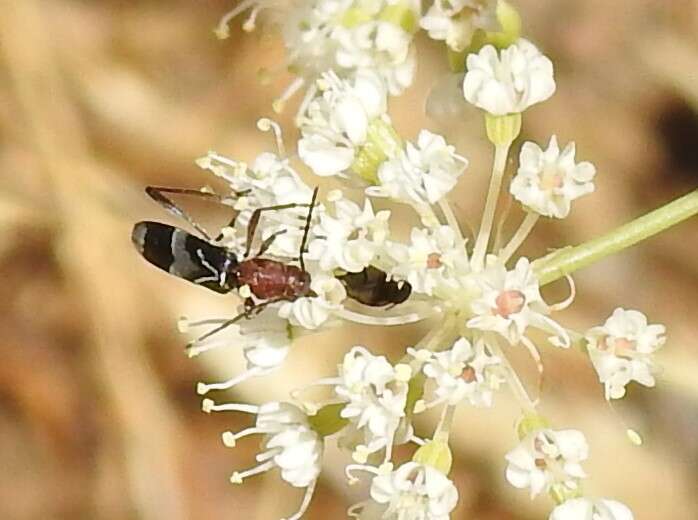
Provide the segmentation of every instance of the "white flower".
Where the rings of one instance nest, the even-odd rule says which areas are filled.
[[[389,92],[393,95],[398,95],[412,83],[416,64],[416,57],[414,51],[410,47],[412,36],[399,26],[394,23],[376,20],[361,24],[355,27],[338,26],[333,30],[332,37],[338,45],[335,57],[339,67],[347,69],[371,69],[377,72],[387,84]]]
[[[255,458],[260,463],[251,469],[234,472],[230,479],[233,484],[240,484],[247,478],[278,467],[282,479],[294,487],[306,488],[306,493],[299,511],[290,518],[298,520],[308,507],[321,469],[323,450],[323,442],[320,436],[311,428],[306,415],[301,409],[289,403],[270,402],[260,406],[233,403],[216,405],[211,399],[204,399],[203,410],[208,413],[216,411],[237,411],[256,415],[256,426],[237,432],[225,432],[222,436],[224,444],[229,447],[234,447],[239,439],[256,434],[263,435],[262,450]]]
[[[395,262],[395,266],[390,273],[400,279],[406,279],[411,284],[413,292],[432,295],[452,289],[456,284],[454,277],[456,273],[463,271],[469,271],[467,256],[464,243],[459,240],[451,226],[440,226],[432,229],[412,228],[410,245],[392,243],[385,249]]]
[[[383,243],[388,234],[388,220],[390,215],[390,211],[380,211],[375,214],[369,199],[365,200],[363,209],[355,203],[346,199],[340,199],[334,202],[334,217],[328,213],[321,214],[319,224],[314,227],[313,231],[316,238],[309,243],[309,250],[311,257],[318,259],[320,268],[325,271],[330,271],[338,267],[349,272],[358,272],[370,264],[381,249]]]
[[[352,0],[308,0],[300,2],[286,2],[294,7],[286,12],[281,12],[277,22],[280,27],[288,53],[289,67],[302,77],[313,82],[322,73],[336,66],[335,54],[337,50],[337,43],[331,36],[333,30],[344,13],[353,4]]]
[[[300,120],[299,125],[302,136],[298,143],[298,152],[301,159],[316,175],[325,176],[340,175],[351,166],[359,149],[366,141],[371,121],[380,117],[385,117],[387,96],[382,80],[371,71],[363,70],[357,72],[352,82],[339,79],[335,73],[324,73],[320,82],[324,89],[319,96],[312,100]]]
[[[409,203],[420,205],[434,204],[448,193],[455,185],[460,176],[468,166],[468,161],[455,153],[454,147],[447,144],[443,137],[423,129],[418,136],[417,146],[408,142],[404,151],[382,163],[378,170],[379,186],[366,188],[369,195],[386,196]]]
[[[570,490],[577,490],[580,479],[587,477],[580,463],[588,458],[588,445],[582,432],[575,430],[557,430],[546,429],[535,431],[527,435],[516,448],[505,455],[508,464],[506,474],[507,481],[517,488],[530,488],[531,498],[542,492],[547,491],[554,485],[561,485]]]
[[[242,162],[226,158],[214,152],[210,152],[196,162],[202,168],[208,170],[228,183],[232,193],[229,198],[223,200],[237,211],[235,225],[222,229],[223,239],[220,243],[232,250],[242,254],[246,246],[248,225],[254,209],[279,205],[298,204],[296,208],[264,212],[258,227],[257,239],[264,239],[278,232],[284,232],[277,236],[268,251],[270,255],[292,259],[298,256],[308,210],[307,204],[311,201],[313,191],[290,165],[288,160],[267,152],[260,154],[250,166]],[[313,210],[313,219],[317,220],[324,210],[320,203]]]
[[[654,374],[657,370],[652,355],[664,345],[666,339],[664,335],[666,331],[665,326],[658,324],[648,324],[646,316],[639,311],[616,308],[603,326],[591,328],[586,334],[589,355],[602,383],[604,384],[606,399],[617,399],[625,396],[625,386],[632,380],[649,387],[655,386]]]
[[[327,322],[333,312],[341,308],[341,304],[346,298],[346,291],[343,285],[337,278],[320,272],[312,276],[311,289],[316,296],[299,298],[295,300],[282,303],[279,309],[279,316],[288,320],[291,325],[313,330],[318,328]]]
[[[207,384],[202,382],[197,385],[197,391],[201,396],[212,390],[223,390],[228,389],[252,377],[257,377],[269,374],[280,368],[287,356],[292,342],[288,321],[279,317],[274,309],[268,308],[251,319],[243,319],[238,324],[232,325],[200,341],[196,341],[189,346],[188,353],[192,357],[206,351],[226,346],[231,346],[242,348],[247,367],[245,371],[224,382]],[[204,320],[204,323],[214,328],[223,324],[227,320]]]
[[[463,87],[466,100],[493,115],[498,116],[514,113],[521,113],[530,106],[548,99],[555,92],[555,83],[553,75],[553,66],[550,60],[545,56],[531,43],[524,39],[519,39],[515,44],[499,52],[491,45],[486,45],[476,54],[470,54],[467,58],[467,72],[464,79]]]
[[[373,478],[370,490],[370,495],[374,502],[367,501],[352,508],[362,510],[360,515],[349,514],[357,518],[376,520],[448,520],[457,503],[458,493],[452,482],[443,474],[431,466],[421,464],[414,462],[407,462],[395,470],[387,474],[380,473]],[[375,507],[376,502],[383,507]]]
[[[575,163],[575,143],[569,143],[561,153],[556,138],[552,135],[547,149],[543,150],[535,143],[527,142],[522,145],[518,171],[511,184],[510,191],[517,200],[533,211],[547,217],[564,218],[569,214],[571,201],[594,191],[593,179],[597,170],[590,162]]]
[[[449,405],[457,405],[466,398],[473,406],[482,407],[488,407],[492,405],[494,391],[505,381],[499,371],[501,360],[495,356],[489,354],[483,341],[477,341],[474,346],[465,338],[459,338],[450,349],[441,352],[429,353],[429,357],[422,369],[425,375],[435,383],[435,401],[426,404],[427,408],[444,402]]]
[[[527,327],[532,326],[554,334],[548,340],[555,346],[566,347],[570,345],[569,333],[548,316],[551,309],[544,301],[540,293],[539,283],[527,258],[520,258],[513,270],[507,271],[505,266],[490,255],[487,268],[474,279],[481,290],[481,295],[471,303],[472,312],[475,316],[467,321],[467,327],[500,333],[511,345],[519,343],[524,337]]]
[[[416,62],[415,52],[411,46],[413,21],[419,18],[420,6],[418,1],[398,2],[391,0],[368,1],[340,0],[313,0],[280,2],[272,0],[244,0],[222,18],[215,32],[221,39],[229,36],[228,24],[232,18],[247,10],[251,13],[243,25],[244,30],[254,30],[258,13],[264,8],[270,11],[269,21],[280,28],[287,51],[287,68],[298,76],[284,91],[274,103],[274,109],[280,112],[288,99],[306,86],[308,90],[299,112],[304,112],[308,97],[312,97],[316,89],[314,83],[325,71],[334,70],[342,77],[352,76],[358,69],[371,69],[386,83],[392,95],[397,95],[412,83]]]
[[[497,0],[435,0],[424,16],[420,19],[420,26],[427,31],[430,37],[437,40],[443,40],[454,51],[461,52],[470,44],[474,32],[478,29],[492,31],[498,28],[496,12],[497,6]]]
[[[625,505],[617,501],[608,499],[594,499],[586,498],[580,498],[570,499],[559,505],[550,513],[549,520],[633,520],[633,515],[630,509]]]
[[[401,374],[390,364],[384,356],[374,356],[365,347],[355,346],[345,356],[339,372],[339,381],[335,388],[335,392],[346,404],[341,412],[341,416],[349,420],[354,430],[345,428],[343,434],[355,441],[358,433],[362,443],[354,446],[356,459],[362,460],[369,454],[385,448],[388,455],[404,417],[408,386]]]

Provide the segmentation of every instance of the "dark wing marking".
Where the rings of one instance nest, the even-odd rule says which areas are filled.
[[[237,279],[234,268],[238,265],[234,254],[222,247],[214,245],[191,234],[182,229],[162,223],[146,221],[137,223],[132,230],[132,240],[136,248],[147,261],[166,272],[220,293],[226,293],[237,287]]]

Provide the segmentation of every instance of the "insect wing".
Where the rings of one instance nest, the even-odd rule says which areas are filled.
[[[235,255],[222,247],[214,245],[191,234],[180,228],[157,222],[145,221],[136,223],[132,232],[132,240],[136,248],[147,261],[166,272],[220,293],[226,293],[237,287],[237,280],[234,271],[237,261]]]

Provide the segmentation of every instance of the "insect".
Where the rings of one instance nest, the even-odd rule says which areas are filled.
[[[249,318],[270,304],[281,301],[291,301],[304,296],[312,296],[310,274],[306,271],[303,257],[318,191],[316,187],[309,204],[296,203],[257,208],[252,214],[247,229],[245,254],[240,258],[232,251],[215,243],[222,238],[222,233],[213,238],[181,209],[165,194],[170,193],[195,196],[222,203],[223,199],[216,194],[183,188],[168,188],[149,186],[146,190],[147,195],[172,213],[182,218],[205,238],[200,238],[178,227],[151,221],[142,221],[135,224],[132,233],[132,241],[139,252],[148,262],[173,275],[222,294],[248,285],[251,293],[262,302],[256,302],[249,296],[245,301],[245,311],[198,339],[202,340],[243,318]],[[267,211],[287,209],[299,207],[309,207],[298,258],[300,266],[262,257],[283,230],[271,235],[263,241],[256,255],[250,257],[253,240],[261,215]],[[234,225],[234,217],[228,225]]]
[[[309,204],[296,203],[257,208],[252,214],[247,229],[245,254],[240,258],[232,251],[216,243],[222,238],[222,233],[214,238],[165,194],[174,194],[195,196],[223,204],[223,198],[213,193],[183,188],[170,188],[149,186],[145,189],[147,195],[170,212],[188,222],[203,238],[194,235],[181,228],[154,221],[142,221],[135,224],[132,233],[132,241],[139,252],[148,262],[173,275],[222,294],[247,286],[260,303],[246,297],[244,311],[198,339],[204,339],[243,318],[249,318],[258,313],[269,304],[282,301],[291,301],[304,296],[312,296],[311,277],[305,268],[303,256],[308,237],[312,215],[318,192],[316,187]],[[263,241],[256,255],[250,257],[254,236],[262,214],[267,211],[289,209],[299,207],[308,207],[305,225],[298,258],[300,266],[262,257],[283,230],[271,235]],[[348,297],[369,306],[380,307],[402,303],[411,295],[411,287],[408,282],[388,280],[385,272],[372,265],[357,273],[347,273],[337,277],[345,287]],[[228,225],[235,225],[234,216]]]
[[[385,272],[373,266],[368,266],[359,272],[353,273],[348,273],[336,277],[344,284],[347,296],[363,304],[374,307],[381,307],[391,305],[396,305],[404,302],[411,295],[411,286],[407,281],[397,280],[388,280]]]

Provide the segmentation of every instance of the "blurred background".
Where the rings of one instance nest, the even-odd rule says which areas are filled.
[[[241,353],[233,349],[188,361],[175,325],[179,316],[205,317],[232,314],[235,302],[157,272],[140,259],[130,244],[130,226],[143,218],[173,221],[143,195],[145,184],[197,187],[214,182],[192,163],[211,149],[246,161],[272,146],[269,136],[255,131],[256,118],[273,115],[269,106],[290,78],[280,74],[263,87],[256,74],[260,67],[282,68],[284,50],[271,29],[244,35],[234,23],[231,39],[218,42],[211,31],[233,2],[222,0],[3,0],[0,15],[0,511],[1,519],[276,519],[292,513],[302,497],[271,472],[234,488],[227,480],[233,470],[251,466],[258,442],[251,440],[232,451],[223,447],[219,432],[248,426],[250,417],[202,414],[194,383],[226,378],[242,368]],[[576,140],[579,160],[592,160],[598,167],[597,193],[577,202],[568,220],[541,223],[522,251],[534,258],[552,248],[579,243],[697,187],[698,179],[698,2],[686,0],[522,0],[514,2],[524,18],[525,33],[551,57],[557,68],[558,91],[552,100],[526,113],[523,137],[543,144],[554,131],[562,142]],[[558,426],[584,429],[591,445],[588,493],[616,498],[632,506],[638,520],[698,518],[698,473],[698,218],[577,274],[578,299],[559,321],[581,330],[603,322],[616,306],[642,309],[652,321],[667,324],[670,339],[659,358],[665,369],[655,390],[631,386],[629,396],[611,410],[592,369],[581,353],[543,351],[546,374],[542,408]],[[551,504],[544,496],[534,501],[505,483],[503,454],[515,444],[516,403],[502,390],[493,409],[459,411],[454,434],[455,479],[462,499],[453,518],[490,520],[546,518]],[[469,114],[435,120],[419,116],[434,78],[447,72],[440,46],[420,38],[419,74],[414,86],[391,106],[400,133],[412,139],[423,126],[446,135],[471,162],[469,171],[452,196],[463,223],[476,224],[491,158],[479,117]],[[387,331],[350,327],[295,346],[283,372],[240,386],[228,399],[258,403],[285,396],[291,387],[331,373],[350,343],[363,343],[394,358],[425,331],[422,325]],[[344,518],[346,507],[367,493],[361,486],[346,488],[341,471],[342,455],[329,450],[325,473],[307,518]],[[513,360],[533,388],[536,369],[526,356]],[[643,433],[645,446],[635,448],[626,440],[624,423]],[[291,119],[295,105],[280,117],[290,144],[296,139]],[[554,300],[565,293],[564,287],[552,287],[545,295]],[[429,431],[428,417],[417,430]]]

